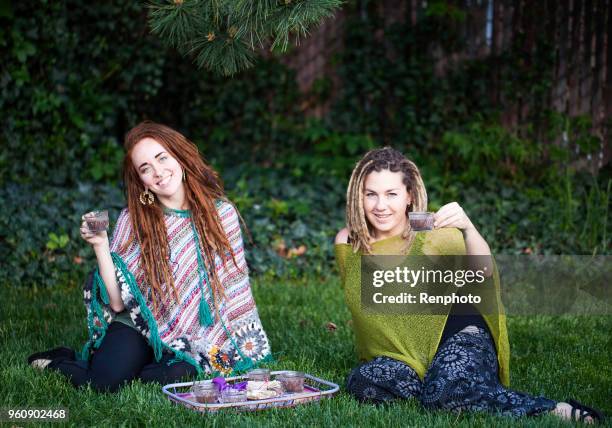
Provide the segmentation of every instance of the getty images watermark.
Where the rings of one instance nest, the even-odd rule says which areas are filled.
[[[361,305],[365,310],[380,314],[447,314],[453,304],[459,304],[463,314],[478,313],[486,315],[505,313],[509,315],[560,314],[612,315],[611,268],[612,256],[511,256],[501,255],[493,258],[489,256],[361,256]]]

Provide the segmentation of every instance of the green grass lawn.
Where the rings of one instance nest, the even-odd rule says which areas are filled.
[[[400,401],[386,406],[359,405],[343,391],[331,400],[289,409],[273,409],[249,414],[223,413],[208,416],[171,404],[162,393],[160,385],[146,385],[136,382],[114,395],[96,393],[89,389],[76,390],[60,375],[48,371],[41,373],[27,366],[25,360],[30,353],[64,344],[80,349],[86,338],[85,322],[80,290],[75,288],[38,289],[4,286],[0,289],[0,395],[2,408],[69,408],[69,424],[76,426],[100,425],[105,426],[203,426],[371,426],[560,426],[559,418],[551,416],[516,420],[489,415],[424,411],[415,400]],[[612,317],[523,317],[509,320],[511,352],[511,385],[515,389],[560,400],[570,397],[599,408],[607,414],[612,414],[612,366],[610,362]],[[346,374],[357,362],[353,349],[353,336],[338,279],[325,281],[254,281],[254,289],[262,321],[266,329],[277,361],[270,367],[278,369],[298,369],[343,385]],[[330,332],[326,327],[328,322],[336,323],[337,329]]]

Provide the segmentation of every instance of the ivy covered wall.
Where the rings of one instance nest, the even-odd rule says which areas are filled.
[[[446,7],[446,2],[432,2],[415,23],[387,22],[374,7],[361,14],[361,2],[347,2],[341,49],[332,59],[339,80],[318,79],[306,93],[300,91],[295,71],[270,54],[253,68],[230,79],[204,72],[150,35],[144,4],[113,1],[89,4],[65,0],[52,2],[9,2],[0,6],[0,112],[3,121],[0,136],[0,230],[0,283],[34,286],[80,282],[92,262],[92,254],[77,234],[80,215],[93,208],[109,207],[112,218],[123,205],[119,175],[122,136],[132,125],[145,118],[169,124],[189,136],[222,174],[229,196],[240,209],[253,238],[247,252],[253,274],[295,277],[313,275],[324,277],[333,271],[333,236],[344,223],[344,196],[350,172],[357,159],[372,147],[389,144],[403,151],[419,165],[425,178],[432,211],[453,200],[460,202],[496,252],[573,254],[610,253],[610,196],[612,189],[609,166],[595,175],[573,164],[577,147],[583,155],[597,149],[599,136],[593,133],[589,116],[573,117],[538,108],[517,128],[503,126],[504,105],[488,95],[493,69],[502,73],[504,99],[511,100],[520,90],[537,100],[538,89],[551,83],[542,71],[550,67],[545,38],[534,53],[532,68],[521,68],[521,50],[509,50],[503,57],[465,60],[442,75],[436,73],[439,57],[431,55],[433,45],[454,53],[466,41],[455,31],[462,11]],[[309,103],[328,105],[323,115],[304,114]],[[561,129],[569,144],[550,145]]]

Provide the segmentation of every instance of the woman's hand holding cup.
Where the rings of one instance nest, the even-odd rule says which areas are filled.
[[[441,207],[434,215],[434,228],[436,229],[449,227],[453,227],[465,231],[472,229],[474,229],[474,226],[460,205],[456,202],[451,202]]]
[[[107,230],[109,222],[108,217],[108,211],[93,211],[83,215],[80,230],[81,237],[88,243],[95,248],[105,244],[108,245],[108,239]]]

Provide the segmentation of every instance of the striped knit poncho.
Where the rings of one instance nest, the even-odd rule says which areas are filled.
[[[208,275],[204,266],[197,230],[191,220],[189,211],[166,209],[164,215],[170,250],[170,264],[179,300],[175,300],[171,292],[158,306],[157,316],[152,311],[151,290],[147,284],[141,262],[141,251],[135,239],[129,247],[124,246],[133,232],[128,211],[124,209],[117,220],[110,246],[122,299],[135,328],[146,338],[153,349],[157,362],[164,353],[173,353],[177,360],[184,360],[194,365],[200,374],[220,373],[226,375],[254,367],[258,362],[271,359],[269,343],[261,323],[251,291],[238,216],[234,207],[228,202],[218,201],[216,205],[222,225],[235,256],[237,267],[230,259],[224,265],[220,257],[215,255],[216,273],[224,290],[225,298],[215,306]],[[83,358],[87,359],[91,351],[99,346],[109,325],[117,314],[109,307],[109,301],[103,281],[97,271],[84,288],[84,298],[87,309],[89,338],[83,351]]]

